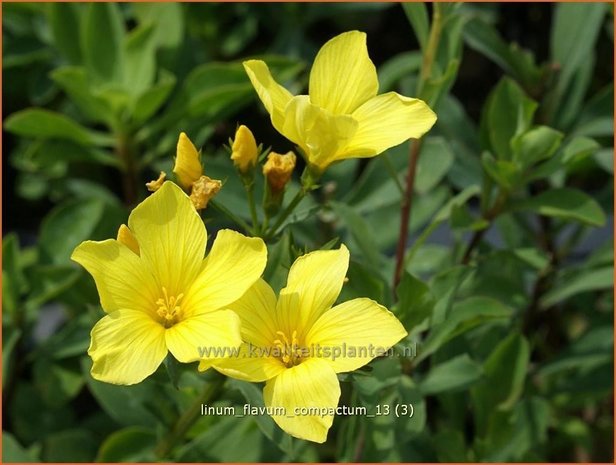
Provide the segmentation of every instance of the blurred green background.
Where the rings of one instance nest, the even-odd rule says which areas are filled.
[[[393,308],[411,334],[407,342],[419,344],[416,360],[379,360],[371,363],[369,374],[348,375],[345,402],[362,405],[413,402],[417,410],[414,419],[337,417],[326,444],[317,446],[283,436],[268,418],[201,418],[167,460],[186,461],[613,461],[613,6],[609,4],[528,4],[443,4],[443,29],[433,74],[421,96],[434,107],[440,119],[424,141],[416,184],[410,243],[412,254],[395,297],[391,282],[401,195],[399,188],[406,171],[408,144],[389,150],[383,158],[339,163],[326,173],[321,190],[303,204],[286,233],[271,243],[267,279],[280,288],[289,265],[301,249],[315,249],[338,237],[350,246],[353,259],[343,297],[369,296]],[[130,3],[3,3],[3,461],[155,461],[154,448],[198,393],[204,378],[192,367],[177,375],[177,388],[170,384],[164,368],[140,385],[128,388],[101,384],[89,377],[89,331],[101,313],[93,280],[67,258],[81,240],[113,238],[133,205],[146,196],[144,183],[171,169],[178,133],[184,130],[204,154],[205,174],[227,182],[216,200],[244,218],[250,218],[241,184],[223,148],[239,123],[250,127],[258,141],[282,154],[295,147],[274,130],[240,64],[248,56],[266,60],[276,77],[294,93],[305,93],[311,63],[320,46],[335,35],[354,28],[367,33],[369,54],[378,68],[381,92],[393,90],[415,97],[433,7],[429,4],[363,3],[302,4]],[[260,391],[255,385],[231,381],[220,405],[257,404]],[[236,225],[212,208],[205,215],[209,232]],[[469,240],[479,234],[476,261],[462,260]],[[498,192],[508,199],[495,216],[487,213]]]

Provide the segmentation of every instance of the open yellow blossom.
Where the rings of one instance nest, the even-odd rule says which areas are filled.
[[[236,132],[234,140],[231,148],[232,150],[231,159],[240,172],[244,173],[248,171],[256,165],[259,151],[253,133],[244,125],[240,125]]]
[[[267,251],[262,239],[249,238],[230,230],[219,231],[206,260],[204,257],[207,237],[204,225],[187,195],[173,183],[165,182],[162,187],[135,208],[130,215],[127,226],[120,226],[117,240],[111,239],[99,242],[85,241],[74,250],[72,259],[83,266],[94,278],[103,309],[107,314],[93,328],[88,353],[93,361],[91,372],[95,379],[115,384],[133,384],[141,381],[155,371],[169,351],[181,362],[191,362],[200,359],[200,346],[239,346],[241,342],[239,317],[226,308],[256,282],[265,267]]]
[[[349,263],[349,253],[344,245],[338,250],[312,252],[299,258],[291,267],[286,287],[281,291],[278,300],[269,285],[261,279],[240,299],[228,307],[238,314],[242,322],[242,335],[244,342],[238,356],[214,362],[202,361],[198,369],[204,370],[211,366],[229,376],[253,382],[266,382],[263,396],[267,407],[283,407],[286,415],[273,415],[275,422],[286,432],[296,437],[320,443],[325,441],[333,420],[332,412],[338,404],[341,389],[336,374],[358,369],[402,339],[407,333],[402,325],[392,313],[371,299],[359,298],[333,306],[342,288]],[[315,408],[330,414],[320,415],[302,415],[296,410],[304,407]]]
[[[411,138],[419,138],[431,128],[436,120],[436,115],[423,100],[406,97],[394,92],[378,95],[378,80],[375,66],[368,56],[365,32],[351,31],[336,36],[325,44],[317,55],[311,70],[309,82],[309,95],[294,96],[274,80],[265,62],[258,60],[244,61],[244,67],[276,130],[300,147],[312,168],[321,171],[333,162],[344,159],[372,157]]]

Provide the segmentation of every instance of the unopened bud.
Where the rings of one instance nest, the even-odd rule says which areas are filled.
[[[231,148],[232,148],[231,160],[241,173],[245,173],[247,172],[256,165],[258,156],[258,149],[255,138],[250,130],[246,126],[242,125],[236,131],[234,140]]]
[[[177,145],[175,164],[173,170],[177,177],[181,187],[188,191],[193,183],[199,180],[200,177],[203,173],[203,169],[200,160],[200,155],[196,148],[185,133],[182,132],[179,137]]]

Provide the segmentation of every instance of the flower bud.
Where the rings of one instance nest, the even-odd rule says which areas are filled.
[[[191,185],[199,179],[203,173],[203,169],[200,160],[200,156],[197,150],[186,134],[182,132],[179,137],[177,145],[175,164],[173,170],[177,177],[180,185],[186,190],[190,189]]]
[[[242,125],[237,129],[232,146],[232,150],[231,159],[236,167],[242,174],[247,172],[256,165],[258,156],[258,149],[255,138],[250,130],[246,126]]]

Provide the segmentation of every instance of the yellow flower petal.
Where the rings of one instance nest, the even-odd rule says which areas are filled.
[[[378,88],[378,82],[377,73],[374,65],[368,56],[365,33],[357,31],[351,31],[339,35],[330,40],[321,48],[316,57],[310,74],[309,89],[310,99],[313,104],[326,109],[335,114],[351,113],[362,104],[377,94]]]
[[[319,168],[323,169],[336,159],[336,154],[351,141],[359,125],[350,115],[336,115],[311,103],[308,96],[296,96],[287,105],[284,125],[281,132],[286,137],[300,146],[307,157],[309,163]]]
[[[332,424],[334,415],[328,413],[337,407],[340,395],[340,388],[338,380],[333,370],[325,361],[318,359],[307,359],[298,365],[285,370],[273,379],[268,381],[264,389],[264,398],[266,407],[281,407],[285,409],[285,415],[271,415],[276,423],[286,432],[295,437],[321,443],[325,442],[328,431]],[[305,415],[295,409],[306,408],[318,408],[320,413],[325,411],[326,415]]]
[[[277,325],[276,318],[276,308],[277,300],[274,291],[263,279],[258,279],[255,284],[244,293],[240,299],[228,305],[227,308],[236,312],[240,319],[242,324],[241,332],[243,340],[257,346],[265,347],[271,345],[276,338]]]
[[[351,114],[358,122],[358,129],[349,143],[339,158],[372,157],[411,138],[419,138],[433,126],[437,118],[435,113],[422,100],[405,97],[394,92],[390,92],[370,99]]]
[[[300,338],[304,335],[323,313],[332,306],[340,293],[349,264],[349,250],[342,244],[338,250],[316,251],[299,257],[291,267],[288,277],[287,286],[281,290],[280,297],[291,294],[297,294],[297,308],[291,305],[280,313],[290,313],[286,316],[290,324],[289,331],[297,330]],[[283,314],[279,318],[286,318]]]
[[[91,371],[92,376],[97,380],[115,384],[128,385],[138,383],[154,372],[163,361],[167,353],[164,328],[144,313],[136,310],[121,309],[110,314],[101,319],[93,328],[91,334],[92,339],[88,352],[94,362]]]
[[[211,364],[218,371],[229,377],[251,382],[261,382],[266,381],[276,376],[286,369],[283,363],[278,359],[268,355],[267,349],[245,343],[241,347],[237,357],[230,357],[216,362],[206,361],[202,361],[199,366],[199,371],[205,371]]]
[[[216,237],[203,269],[191,287],[185,298],[185,307],[187,312],[194,314],[217,310],[230,304],[240,298],[259,278],[264,270],[267,258],[267,249],[262,239],[258,238],[250,238],[231,230],[221,230]]]
[[[124,224],[122,224],[118,231],[117,237],[117,241],[121,243],[126,246],[136,254],[139,255],[139,247],[138,243],[136,239],[128,227]]]
[[[178,178],[180,184],[184,189],[188,190],[191,186],[193,182],[197,181],[202,174],[203,170],[200,160],[199,154],[197,150],[186,134],[182,132],[179,137],[177,145],[175,164],[173,170]]]
[[[239,317],[233,312],[228,309],[190,317],[167,329],[165,335],[168,349],[179,362],[186,363],[196,361],[202,358],[221,358],[231,356],[231,351],[241,345],[240,324]]]
[[[87,241],[80,244],[72,254],[71,259],[80,264],[93,276],[100,298],[102,308],[108,313],[127,308],[153,314],[152,302],[156,300],[158,292],[158,288],[152,275],[147,272],[139,256],[126,246],[115,240],[109,239],[101,242]]]
[[[274,80],[265,62],[258,60],[250,60],[243,62],[244,68],[258,95],[264,106],[270,115],[273,125],[281,134],[285,116],[285,108],[293,96],[290,92]]]
[[[311,329],[306,338],[306,344],[310,347],[319,346],[323,349],[328,348],[332,354],[335,347],[341,347],[345,345],[345,356],[339,358],[327,356],[323,357],[337,373],[352,371],[361,367],[377,356],[381,355],[408,334],[398,319],[384,307],[371,299],[359,298],[340,304],[324,313]]]
[[[147,198],[132,211],[128,223],[139,243],[141,257],[147,266],[155,275],[159,284],[159,294],[164,286],[170,295],[175,296],[185,293],[200,271],[205,251],[206,237],[206,230],[189,197],[176,185],[166,181],[160,189]]]

